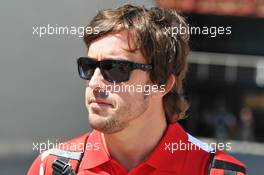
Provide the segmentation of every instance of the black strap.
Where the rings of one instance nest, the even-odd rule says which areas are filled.
[[[72,168],[70,164],[68,163],[69,159],[64,157],[58,156],[57,159],[54,160],[52,164],[52,168],[53,170],[52,175],[76,175]]]
[[[243,172],[242,173],[246,174],[246,170],[245,167],[229,162],[225,161],[219,160],[214,159],[212,162],[212,164],[211,168],[222,169],[223,169],[228,172],[224,173],[226,175],[231,175],[233,174],[229,171],[239,172]]]
[[[76,174],[72,168],[72,166],[68,163],[70,159],[72,159],[78,161],[77,166],[75,170],[77,172],[78,172],[79,166],[83,157],[84,153],[85,152],[80,152],[62,151],[64,150],[56,151],[56,149],[54,153],[54,151],[50,153],[56,156],[58,157],[53,161],[52,166],[52,175],[76,175]],[[85,139],[83,143],[86,143],[89,136],[89,134]]]
[[[208,171],[208,175],[210,175],[210,172],[211,170],[214,157],[215,154],[213,153],[212,152],[209,158],[209,164]]]

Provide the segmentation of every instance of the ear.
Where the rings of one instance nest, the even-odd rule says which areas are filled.
[[[159,86],[160,88],[158,92],[152,93],[151,94],[152,97],[157,98],[161,98],[167,94],[169,92],[170,92],[176,82],[176,79],[174,75],[172,73],[169,77],[166,85],[161,85]]]
[[[176,78],[175,75],[171,74],[169,77],[169,78],[166,85],[165,90],[163,93],[163,97],[164,96],[169,92],[170,92],[173,87],[174,86],[176,82]]]

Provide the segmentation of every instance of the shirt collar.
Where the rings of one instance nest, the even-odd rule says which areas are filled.
[[[102,141],[101,134],[99,131],[95,130],[93,130],[89,136],[86,143],[86,147],[82,161],[80,166],[84,169],[90,169],[98,166],[110,160],[110,158],[107,153],[104,145]]]
[[[177,149],[172,152],[171,148],[173,143],[179,144],[181,142],[187,143],[188,137],[186,133],[177,122],[172,124],[169,124],[163,136],[158,144],[154,149],[145,162],[152,167],[161,171],[171,171],[178,172],[182,169],[187,152]],[[88,139],[86,144],[92,144],[94,149],[95,143],[99,148],[98,150],[92,149],[86,149],[84,153],[83,159],[80,166],[84,169],[90,169],[98,166],[107,162],[111,159],[107,153],[101,137],[101,133],[97,130],[93,130]],[[168,144],[170,149],[167,148]]]
[[[169,124],[166,131],[158,145],[155,148],[146,161],[146,163],[155,168],[162,171],[169,171],[180,172],[183,167],[185,159],[185,157],[187,154],[187,152],[179,149],[179,145],[181,143],[187,143],[188,139],[188,137],[186,133],[178,123],[176,122],[177,123]],[[172,151],[172,146],[174,143],[174,148],[176,148],[176,143],[178,147],[178,148],[173,150]]]

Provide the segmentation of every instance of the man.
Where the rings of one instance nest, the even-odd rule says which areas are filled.
[[[187,33],[174,35],[169,31],[171,27],[187,26],[183,18],[173,10],[166,10],[155,7],[150,9],[137,6],[125,5],[118,8],[100,11],[93,19],[87,27],[100,29],[99,33],[87,34],[83,37],[87,48],[87,57],[78,58],[78,68],[80,77],[86,80],[85,104],[89,113],[89,122],[94,130],[89,134],[74,139],[65,143],[69,145],[85,143],[86,147],[55,149],[44,152],[35,160],[28,173],[29,175],[42,174],[55,174],[104,175],[123,175],[127,174],[136,175],[172,175],[229,174],[245,175],[245,166],[230,156],[220,151],[215,151],[185,132],[176,121],[184,118],[188,105],[182,95],[182,83],[187,70],[187,56],[189,51],[188,42],[189,37]],[[179,145],[186,145],[181,150]]]

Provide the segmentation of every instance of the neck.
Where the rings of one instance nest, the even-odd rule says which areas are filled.
[[[121,131],[117,133],[111,134],[103,134],[103,139],[110,155],[124,166],[126,170],[130,170],[141,162],[147,158],[147,157],[159,142],[163,135],[167,127],[167,124],[165,114],[163,110],[157,111],[157,107],[156,109],[149,109],[143,114],[130,122],[128,127]]]

